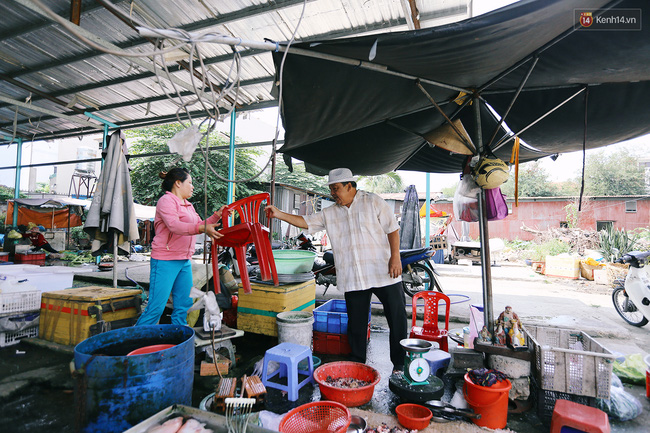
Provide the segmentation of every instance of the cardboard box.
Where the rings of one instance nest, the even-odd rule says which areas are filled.
[[[249,332],[272,336],[278,336],[276,317],[278,313],[288,311],[313,311],[315,304],[315,281],[311,279],[306,282],[275,287],[272,285],[251,283],[252,293],[246,294],[240,291],[237,306],[237,325],[239,329]]]
[[[580,260],[574,257],[546,256],[545,269],[545,275],[550,276],[573,279],[578,279],[580,276]]]
[[[125,289],[90,286],[43,293],[41,299],[41,310],[39,334],[39,338],[65,345],[74,345],[90,337],[110,330],[131,326],[136,322],[141,312],[141,290],[135,289]]]

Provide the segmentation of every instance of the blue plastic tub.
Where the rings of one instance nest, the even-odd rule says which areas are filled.
[[[191,405],[194,374],[194,330],[188,326],[170,325],[153,325],[123,328],[96,335],[81,342],[74,349],[75,376],[76,380],[75,393],[76,412],[80,414],[78,421],[83,432],[107,433],[122,432],[166,408],[175,404]],[[127,356],[132,350],[156,344],[175,344],[172,348],[150,353]]]

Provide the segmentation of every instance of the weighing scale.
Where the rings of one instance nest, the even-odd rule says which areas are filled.
[[[412,386],[429,385],[428,379],[430,374],[430,367],[428,361],[423,357],[424,353],[428,352],[433,346],[431,342],[422,339],[408,338],[400,341],[400,345],[406,350],[404,369],[403,375],[406,381]]]

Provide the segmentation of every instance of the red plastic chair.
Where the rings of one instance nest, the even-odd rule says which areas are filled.
[[[253,242],[255,246],[259,262],[261,277],[263,281],[273,280],[275,286],[279,285],[278,278],[269,237],[269,229],[259,222],[259,216],[263,202],[270,202],[270,197],[268,193],[261,193],[234,202],[224,207],[222,220],[223,228],[219,231],[225,236],[212,242],[212,258],[213,276],[215,283],[215,292],[220,292],[217,246],[232,247],[236,253],[241,281],[245,293],[252,293],[247,270],[246,255],[246,246]],[[228,216],[231,210],[240,216],[240,223],[230,227]]]
[[[414,295],[412,299],[412,326],[409,338],[417,338],[438,343],[441,350],[448,352],[448,342],[447,340],[449,327],[450,305],[450,300],[448,296],[436,291],[423,291]],[[420,298],[424,300],[424,305],[423,326],[416,326],[417,308],[417,302]],[[438,322],[439,303],[445,302],[445,325],[444,329],[439,329]]]

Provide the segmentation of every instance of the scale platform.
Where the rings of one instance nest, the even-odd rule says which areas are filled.
[[[413,384],[406,378],[402,372],[398,372],[391,375],[389,379],[389,389],[398,396],[402,401],[416,403],[422,403],[431,400],[438,400],[444,395],[444,385],[442,380],[433,373],[426,379],[428,383],[423,385]]]

